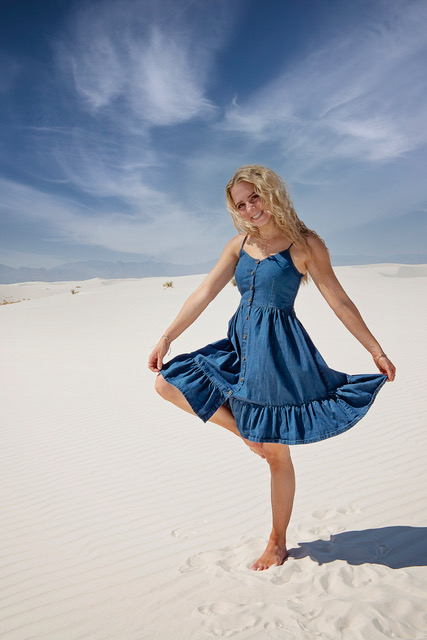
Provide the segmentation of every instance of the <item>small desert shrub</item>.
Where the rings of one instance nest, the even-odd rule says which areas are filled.
[[[75,289],[72,289],[71,292],[71,294],[75,295],[76,294],[79,292]]]
[[[2,301],[1,300],[0,305],[4,306],[3,305],[13,304],[21,302],[21,300],[8,300],[6,299]]]
[[[163,284],[163,288],[165,289],[172,288],[173,286],[173,281],[168,281],[164,283]]]

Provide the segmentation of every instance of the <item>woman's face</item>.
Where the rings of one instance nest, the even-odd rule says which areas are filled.
[[[233,201],[240,216],[249,223],[258,227],[262,227],[270,221],[271,215],[264,206],[264,204],[259,195],[254,191],[254,187],[251,183],[245,182],[239,182],[234,185],[230,191]]]

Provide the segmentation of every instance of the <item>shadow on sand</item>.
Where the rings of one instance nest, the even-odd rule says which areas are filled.
[[[360,565],[366,563],[384,565],[394,569],[419,566],[427,566],[427,527],[392,526],[381,528],[344,532],[331,536],[329,541],[318,540],[298,543],[300,548],[289,549],[289,555],[297,559],[309,557],[320,565],[337,560],[343,560],[352,565]]]

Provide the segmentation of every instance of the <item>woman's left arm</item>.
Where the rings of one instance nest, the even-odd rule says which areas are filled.
[[[381,346],[369,330],[356,306],[351,300],[339,282],[332,268],[328,251],[322,241],[316,237],[307,238],[312,252],[307,261],[307,270],[320,292],[334,312],[344,325],[371,354],[378,369],[387,376],[389,381],[394,381],[396,370],[389,358],[383,352]]]

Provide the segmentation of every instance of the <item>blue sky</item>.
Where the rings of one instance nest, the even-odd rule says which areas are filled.
[[[235,232],[225,207],[224,185],[241,164],[263,163],[281,174],[289,184],[299,216],[324,237],[333,255],[393,256],[426,254],[427,32],[427,2],[407,0],[57,0],[1,0],[0,17],[0,262],[12,266],[50,266],[79,260],[140,261],[149,259],[188,264],[214,259]]]

